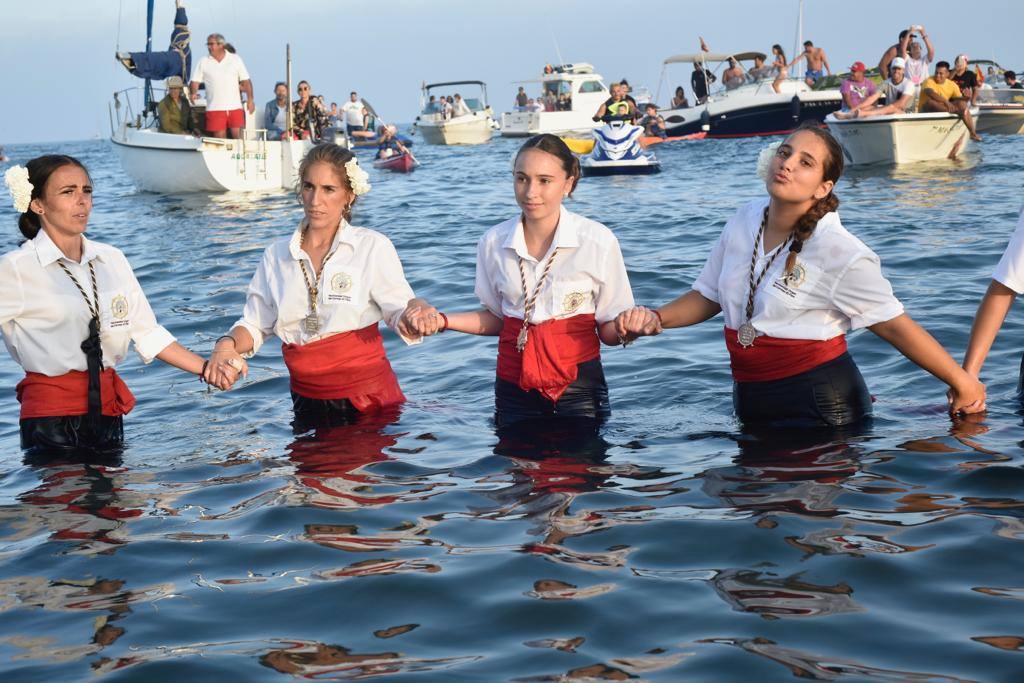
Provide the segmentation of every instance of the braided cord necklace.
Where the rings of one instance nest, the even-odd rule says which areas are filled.
[[[319,292],[320,279],[323,274],[325,265],[334,252],[328,249],[323,256],[318,274],[315,278],[311,277],[306,267],[304,259],[300,257],[299,262],[300,267],[308,294],[310,311],[302,323],[304,331],[310,335],[317,335],[320,330],[320,324],[317,312],[317,303]],[[300,238],[299,247],[301,251],[308,227],[303,229]]]
[[[758,252],[766,229],[768,214],[768,207],[765,207],[759,231],[754,243],[749,274],[749,291],[745,314],[745,321],[737,331],[737,337],[740,344],[745,348],[753,346],[757,331],[750,321],[753,315],[755,293],[776,259],[790,241],[791,236],[782,242],[776,249],[760,273],[755,279],[756,264]]]
[[[100,335],[99,303],[98,288],[94,265],[94,261],[90,260],[88,264],[93,295],[92,301],[78,280],[60,259],[56,262],[72,281],[81,294],[85,301],[90,315],[87,338],[79,346],[86,356],[88,380],[87,398],[88,414],[92,421],[98,420],[102,412],[102,401],[100,385],[100,375],[102,371],[102,351]]]
[[[552,264],[560,247],[556,247],[548,258],[541,276],[538,280],[532,293],[528,292],[522,256],[517,256],[519,269],[524,296],[524,312],[522,325],[517,338],[516,347],[519,352],[523,352],[528,338],[528,329],[537,298],[550,272]]]

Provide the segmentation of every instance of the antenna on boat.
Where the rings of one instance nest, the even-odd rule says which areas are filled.
[[[799,0],[798,19],[796,37],[792,54],[794,59],[798,56],[802,47],[803,39],[803,20],[804,0]],[[805,69],[805,64],[802,61],[798,69]],[[801,73],[797,73],[793,75],[798,78],[804,74]]]
[[[292,71],[291,69],[292,63],[291,59],[290,44],[286,44],[286,85],[288,93],[286,113],[286,121],[287,131],[291,131],[293,126],[292,113],[292,108],[290,103],[290,99],[292,91]]]
[[[548,27],[554,44],[559,65],[566,64],[560,52],[559,45],[553,29],[549,22]]]

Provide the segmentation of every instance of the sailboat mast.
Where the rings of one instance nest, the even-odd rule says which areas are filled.
[[[286,44],[286,85],[288,93],[286,100],[286,121],[287,131],[291,131],[293,126],[291,100],[290,100],[292,89],[292,64],[290,48],[290,44]]]
[[[148,0],[147,5],[146,47],[145,52],[148,54],[152,52],[152,35],[154,7],[155,0]],[[153,99],[151,79],[146,77],[144,87],[144,99],[145,109],[147,112]]]
[[[799,5],[796,38],[792,54],[794,59],[799,55],[803,48],[803,26],[804,0],[799,0]],[[797,77],[802,77],[806,68],[805,62],[801,62],[801,64],[798,68],[798,72],[790,75]]]

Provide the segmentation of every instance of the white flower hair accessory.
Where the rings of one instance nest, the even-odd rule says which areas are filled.
[[[761,150],[758,157],[757,166],[757,176],[761,179],[767,181],[768,177],[770,163],[772,159],[776,154],[783,141],[779,140],[768,145]]]
[[[18,213],[24,213],[28,211],[31,200],[31,195],[34,187],[29,180],[29,174],[27,168],[19,165],[15,165],[7,170],[4,175],[4,180],[13,200],[13,206]]]
[[[354,157],[345,163],[345,169],[352,191],[355,196],[360,196],[369,192],[372,186],[368,181],[369,175],[359,165],[357,159]]]

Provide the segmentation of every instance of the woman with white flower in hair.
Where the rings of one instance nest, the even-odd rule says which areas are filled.
[[[353,202],[371,189],[366,174],[350,151],[328,142],[314,147],[299,165],[300,193],[305,216],[292,234],[269,245],[250,283],[244,311],[229,333],[218,339],[207,370],[209,380],[233,382],[248,371],[244,359],[251,357],[271,334],[281,339],[285,363],[288,368],[297,429],[304,431],[306,426],[329,426],[355,419],[359,414],[399,404],[405,399],[385,353],[378,325],[381,319],[409,344],[420,341],[408,322],[410,314],[430,313],[432,309],[414,295],[404,276],[401,263],[391,241],[379,232],[349,224]]]
[[[906,314],[881,270],[878,256],[842,226],[837,211],[839,201],[833,190],[843,171],[842,147],[825,129],[802,127],[762,154],[761,172],[768,196],[745,204],[726,225],[691,290],[655,311],[637,307],[620,315],[616,322],[623,337],[657,334],[663,329],[697,324],[722,313],[734,384],[734,407],[739,418],[747,426],[840,426],[854,423],[870,415],[872,401],[859,370],[847,350],[845,333],[865,327],[895,346],[902,354],[950,386],[950,411],[977,412],[984,409],[985,386],[965,372],[933,338]]]
[[[16,389],[21,406],[20,421],[22,448],[41,454],[117,451],[123,445],[123,415],[131,410],[136,400],[113,367],[124,359],[131,343],[146,364],[156,358],[199,376],[204,368],[203,359],[178,344],[170,333],[157,322],[128,261],[120,250],[84,237],[92,207],[93,186],[87,170],[79,160],[65,155],[45,155],[7,170],[4,177],[19,215],[19,228],[26,240],[20,247],[0,257],[0,332],[11,355],[27,373]]]

